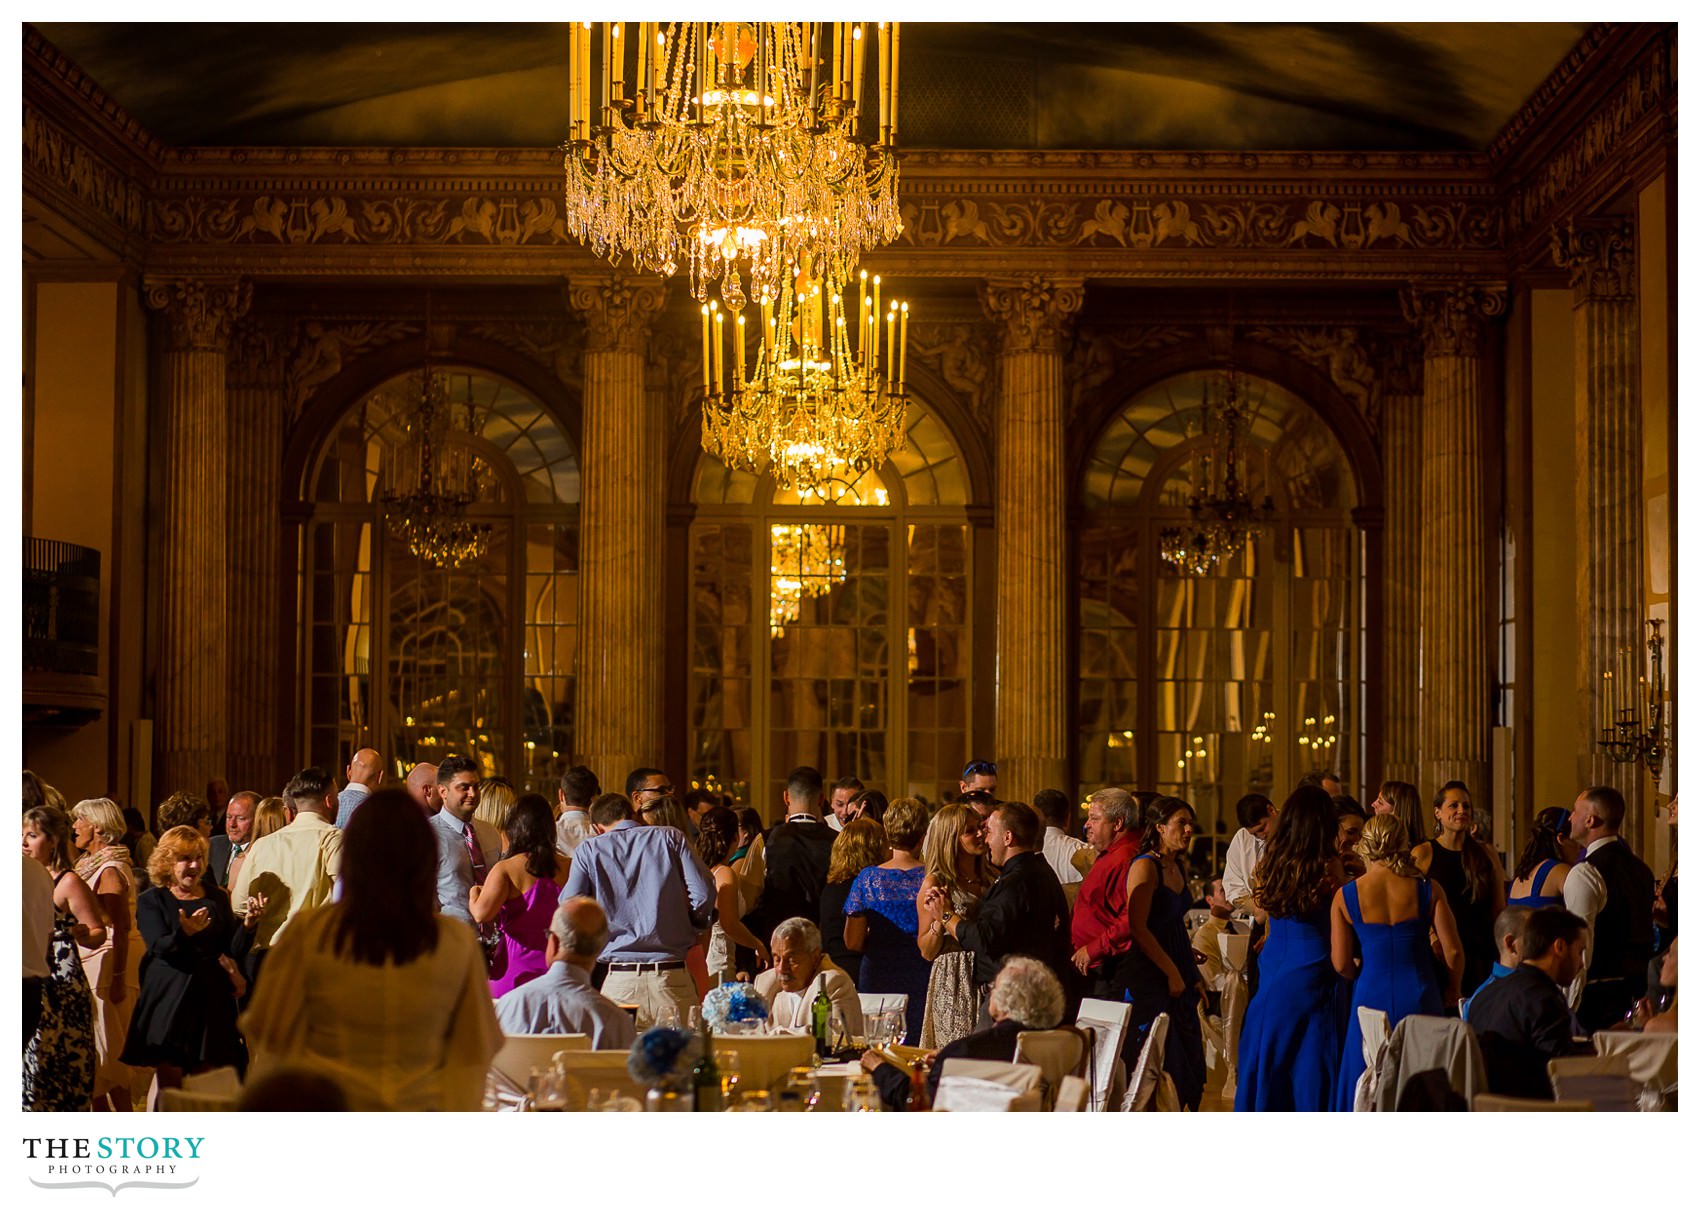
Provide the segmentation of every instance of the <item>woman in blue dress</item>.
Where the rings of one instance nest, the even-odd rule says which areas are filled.
[[[1356,850],[1367,866],[1365,874],[1345,885],[1332,899],[1332,962],[1342,977],[1356,980],[1332,1107],[1337,1111],[1352,1111],[1356,1085],[1366,1066],[1358,1009],[1366,1007],[1386,1012],[1390,1031],[1408,1014],[1440,1015],[1445,1007],[1456,1002],[1463,963],[1462,944],[1444,892],[1421,874],[1411,858],[1404,826],[1395,815],[1379,815],[1367,823]],[[1433,963],[1429,938],[1431,924],[1439,942],[1447,973],[1447,988],[1443,991]]]
[[[1579,856],[1580,848],[1569,836],[1569,811],[1563,807],[1554,806],[1543,809],[1536,817],[1531,835],[1516,863],[1507,901],[1508,905],[1526,906],[1531,909],[1563,904],[1563,889],[1566,877]]]
[[[885,863],[863,868],[856,877],[844,902],[846,947],[862,954],[856,985],[860,994],[907,994],[905,1044],[918,1045],[924,1019],[931,963],[922,956],[917,943],[919,894],[926,870],[919,853],[928,825],[925,808],[916,800],[904,797],[889,804],[882,823],[892,856]]]
[[[1260,984],[1246,1011],[1240,1042],[1235,1111],[1327,1111],[1331,1104],[1340,1062],[1342,1033],[1335,1006],[1338,977],[1330,958],[1329,901],[1344,879],[1336,844],[1337,828],[1333,800],[1322,788],[1308,785],[1297,788],[1284,803],[1251,884],[1259,916],[1267,916],[1268,932],[1259,960]]]

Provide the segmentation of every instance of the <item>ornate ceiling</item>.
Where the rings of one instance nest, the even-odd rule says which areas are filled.
[[[908,148],[1223,150],[1482,150],[1579,39],[1587,26],[1573,23],[1151,24],[910,24],[904,25],[901,123]],[[36,27],[160,140],[178,146],[551,147],[565,133],[565,26],[561,24],[300,24],[41,23]]]

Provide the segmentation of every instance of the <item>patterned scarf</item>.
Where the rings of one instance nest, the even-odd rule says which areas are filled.
[[[99,850],[84,855],[76,861],[75,868],[77,875],[93,888],[96,873],[107,864],[119,864],[126,873],[133,867],[132,857],[128,848],[120,844],[111,844]]]

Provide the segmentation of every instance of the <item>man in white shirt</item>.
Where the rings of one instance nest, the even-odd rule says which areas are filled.
[[[814,997],[824,989],[849,1036],[861,1036],[865,1030],[858,991],[849,975],[824,954],[819,928],[805,918],[793,917],[778,924],[771,937],[772,968],[757,975],[753,981],[758,992],[768,1003],[774,1027],[807,1031],[812,1029],[811,1011]]]
[[[1095,856],[1088,843],[1074,833],[1074,807],[1069,797],[1058,789],[1044,789],[1033,796],[1032,807],[1039,812],[1046,824],[1042,853],[1063,886],[1068,903],[1072,907],[1085,873]]]
[[[1563,897],[1567,910],[1583,919],[1590,931],[1586,945],[1586,972],[1578,976],[1568,992],[1582,1027],[1589,1032],[1615,1027],[1645,992],[1647,969],[1653,946],[1652,908],[1655,884],[1651,871],[1618,835],[1626,810],[1622,795],[1614,788],[1602,786],[1585,789],[1576,800],[1570,816],[1570,838],[1585,850],[1564,881]]]
[[[1260,793],[1249,793],[1236,803],[1236,815],[1241,827],[1229,843],[1222,880],[1223,894],[1235,908],[1246,911],[1252,910],[1252,878],[1276,819],[1277,809],[1268,797]]]
[[[339,829],[346,829],[356,809],[381,783],[383,775],[382,761],[378,751],[364,747],[355,753],[346,769],[346,783],[336,796],[336,824]]]
[[[556,850],[571,858],[581,842],[597,835],[587,809],[601,792],[598,776],[586,766],[575,765],[562,774],[558,792],[558,811],[556,825]]]
[[[298,773],[285,788],[284,799],[295,812],[295,818],[284,827],[252,843],[229,891],[234,914],[241,914],[251,893],[265,897],[265,910],[254,933],[254,952],[269,950],[293,918],[303,910],[330,902],[341,867],[342,832],[334,826],[336,791],[331,777],[319,767],[309,767]]]
[[[573,897],[557,906],[546,937],[547,971],[496,1000],[495,1011],[502,1030],[509,1034],[589,1034],[592,1049],[628,1049],[635,1038],[635,1019],[590,985],[590,973],[609,936],[608,920],[601,906],[590,897]]]
[[[852,774],[840,778],[831,786],[830,809],[824,820],[835,832],[839,832],[859,814],[852,806],[857,797],[864,789],[862,782]]]

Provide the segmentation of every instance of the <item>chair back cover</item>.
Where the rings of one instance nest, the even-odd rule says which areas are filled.
[[[1095,998],[1083,998],[1077,1015],[1076,1026],[1083,1029],[1091,1028],[1093,1034],[1092,1053],[1088,1066],[1092,1111],[1105,1110],[1110,1106],[1108,1101],[1112,1077],[1123,1046],[1131,1016],[1131,1004]]]
[[[1595,1033],[1592,1039],[1599,1054],[1603,1056],[1623,1056],[1628,1059],[1630,1076],[1643,1083],[1652,1082],[1667,1090],[1677,1084],[1677,1033],[1641,1032],[1607,1030]]]
[[[1165,1011],[1156,1016],[1141,1050],[1123,1102],[1122,1111],[1146,1111],[1155,1109],[1165,1053],[1166,1038],[1170,1020]]]

